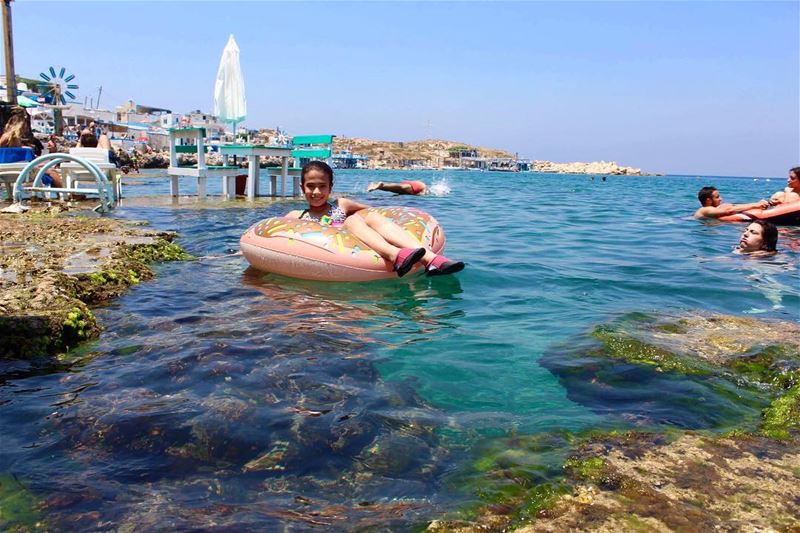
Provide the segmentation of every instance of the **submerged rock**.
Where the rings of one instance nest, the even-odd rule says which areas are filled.
[[[800,468],[800,325],[792,322],[763,320],[707,313],[653,316],[633,312],[552,349],[540,361],[558,376],[572,399],[612,417],[623,411],[621,423],[646,425],[657,432],[614,432],[592,436],[532,436],[498,441],[493,448],[484,449],[461,485],[476,492],[482,503],[475,508],[429,524],[429,531],[627,531],[794,530],[799,528]],[[721,437],[683,431],[689,426],[734,429]],[[542,441],[548,442],[547,457],[538,453]]]
[[[764,320],[706,313],[652,316],[639,313],[631,313],[569,341],[545,354],[540,362],[558,376],[572,399],[601,412],[616,415],[642,426],[665,423],[688,428],[751,427],[761,422],[770,435],[786,437],[789,431],[800,429],[800,409],[794,389],[800,384],[800,325],[792,322]]]

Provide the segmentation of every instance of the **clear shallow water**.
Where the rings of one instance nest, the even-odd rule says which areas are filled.
[[[402,529],[477,497],[457,483],[478,451],[501,436],[603,427],[646,425],[720,429],[757,417],[762,402],[712,381],[661,375],[630,365],[598,363],[588,372],[582,361],[586,331],[630,312],[682,314],[700,311],[799,320],[800,290],[797,273],[800,231],[782,231],[779,256],[758,261],[731,254],[743,226],[692,221],[698,188],[715,183],[729,201],[751,201],[784,187],[785,180],[678,177],[600,177],[466,172],[338,172],[335,190],[373,205],[417,205],[435,215],[447,232],[447,255],[466,261],[468,267],[457,276],[342,285],[297,281],[248,270],[243,258],[235,256],[158,266],[159,277],[95,312],[106,329],[101,338],[77,351],[86,361],[66,370],[9,373],[0,387],[0,422],[3,432],[0,473],[12,473],[36,495],[46,498],[49,518],[63,528],[116,528],[127,523],[152,529],[234,526],[246,530],[281,526],[293,530],[379,524]],[[144,180],[125,189],[126,200],[113,216],[151,221],[153,227],[179,231],[179,243],[195,256],[218,256],[238,250],[238,237],[251,223],[302,206],[300,200],[213,202],[155,200],[146,196],[167,191],[167,180]],[[408,197],[363,192],[373,179],[443,181],[444,196]]]

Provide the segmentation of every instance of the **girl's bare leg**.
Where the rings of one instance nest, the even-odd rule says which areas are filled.
[[[400,248],[393,245],[379,233],[369,226],[364,219],[357,215],[353,215],[346,218],[344,225],[353,235],[375,251],[383,258],[393,263],[396,259]],[[412,247],[419,247],[418,243]]]
[[[371,212],[366,215],[364,220],[367,225],[383,239],[392,245],[401,248],[419,248],[424,246],[399,226],[377,213]],[[427,264],[437,256],[432,251],[426,248],[426,252],[423,258],[424,263]],[[347,218],[349,219],[360,215],[355,215]]]

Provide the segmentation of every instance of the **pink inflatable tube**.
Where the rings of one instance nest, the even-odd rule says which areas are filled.
[[[276,217],[263,220],[250,227],[240,239],[240,246],[244,256],[253,267],[263,271],[302,279],[326,281],[368,281],[396,277],[391,264],[351,234],[346,228],[320,224],[312,221]],[[418,241],[436,253],[441,253],[445,245],[445,235],[435,218],[420,209],[394,207],[390,208],[368,208],[361,213],[373,211],[381,214],[401,227]]]
[[[760,219],[772,222],[777,225],[800,225],[800,201],[796,201],[769,208],[765,210],[759,209],[754,209],[731,215],[720,217],[719,220],[729,222],[749,222]]]

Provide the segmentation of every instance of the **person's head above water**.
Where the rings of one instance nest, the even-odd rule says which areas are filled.
[[[794,167],[789,170],[787,181],[787,186],[796,192],[800,192],[800,167]]]
[[[333,183],[333,172],[330,166],[321,161],[312,161],[303,166],[301,173],[301,184],[304,195],[312,211],[327,208],[328,199],[332,189]]]
[[[755,253],[759,252],[766,253],[774,253],[777,249],[778,232],[777,228],[773,223],[762,220],[755,220],[746,227],[742,234],[739,244],[738,251],[742,253]]]
[[[721,204],[722,200],[718,190],[712,186],[708,186],[702,188],[698,193],[698,198],[702,206],[706,207],[709,206],[715,207]]]

